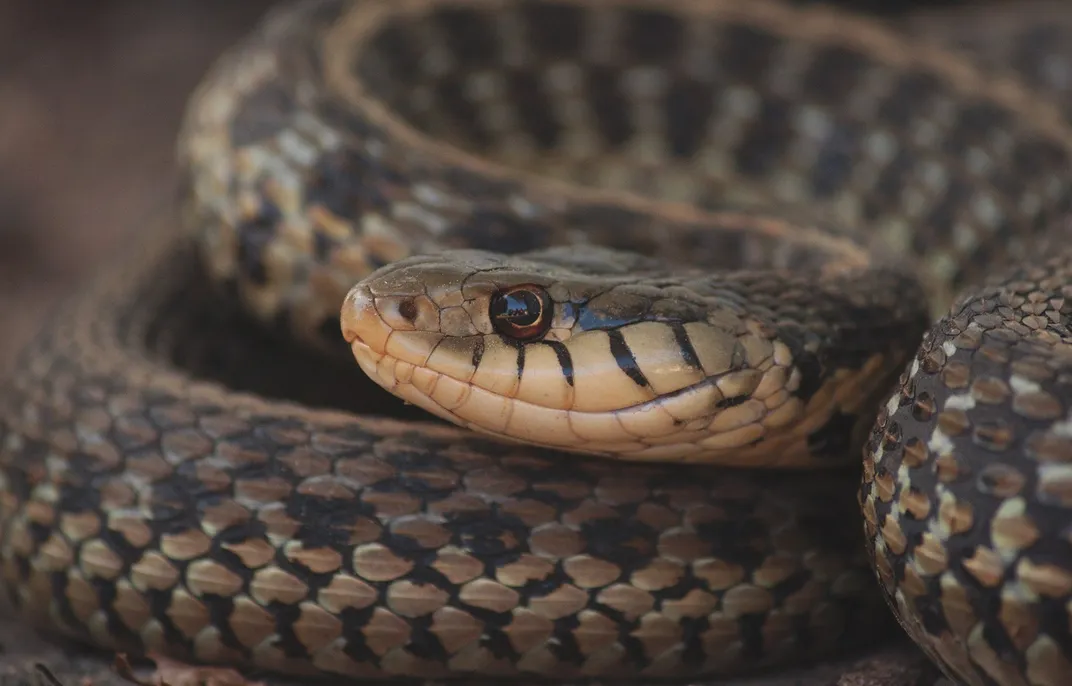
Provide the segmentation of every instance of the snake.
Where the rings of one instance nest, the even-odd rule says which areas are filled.
[[[105,648],[312,680],[681,681],[773,673],[908,635],[951,681],[968,686],[1056,686],[1072,683],[1072,253],[1069,249],[1072,131],[1058,92],[1022,73],[1031,53],[1060,81],[1060,63],[1043,57],[1061,38],[1058,4],[1043,10],[1020,32],[1021,58],[997,59],[996,43],[975,32],[952,46],[840,8],[755,0],[305,0],[277,8],[213,66],[189,101],[178,145],[179,197],[140,223],[104,268],[54,310],[21,355],[0,393],[0,586],[26,624]]]

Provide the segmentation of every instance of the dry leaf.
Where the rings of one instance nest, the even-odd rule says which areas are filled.
[[[134,675],[133,670],[126,656],[121,654],[116,656],[115,669],[120,676],[140,686],[266,686],[265,682],[249,680],[237,671],[232,668],[195,666],[160,655],[151,653],[146,656],[156,664],[156,670],[148,680],[140,679]]]

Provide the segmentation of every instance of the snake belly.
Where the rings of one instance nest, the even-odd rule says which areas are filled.
[[[17,611],[32,623],[100,646],[311,678],[505,678],[648,680],[711,677],[774,669],[868,645],[883,635],[887,602],[908,634],[959,684],[1052,685],[1072,683],[1069,469],[1068,231],[1070,127],[1044,96],[1006,75],[980,71],[955,55],[828,9],[797,9],[764,0],[403,0],[391,3],[312,0],[274,12],[253,35],[221,60],[192,99],[179,149],[184,179],[182,217],[153,220],[82,293],[64,303],[28,348],[0,397],[0,579]],[[420,388],[424,368],[523,412],[486,435],[429,421],[387,418],[345,348],[371,320],[393,347],[357,359],[381,386]],[[512,339],[487,316],[495,294],[524,282],[546,296],[556,338]],[[556,412],[569,366],[572,410],[597,417],[570,437],[541,427]],[[686,391],[709,394],[678,427],[626,417],[637,404],[674,416]],[[489,427],[428,386],[419,405],[486,433]]]

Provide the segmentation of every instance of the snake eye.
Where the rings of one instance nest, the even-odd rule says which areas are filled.
[[[501,334],[522,341],[532,340],[541,336],[550,328],[553,312],[553,308],[550,297],[542,287],[531,285],[521,285],[496,293],[491,299],[489,313],[494,329]]]

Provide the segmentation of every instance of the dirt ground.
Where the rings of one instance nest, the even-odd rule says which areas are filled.
[[[6,364],[29,334],[51,300],[77,285],[126,231],[136,231],[139,219],[171,191],[172,146],[187,95],[216,54],[249,27],[270,3],[265,0],[155,0],[151,2],[108,0],[80,3],[57,0],[26,1],[0,0],[0,197],[0,365]],[[108,657],[45,642],[15,622],[0,617],[0,686],[19,684],[101,686],[126,683],[113,672]],[[876,681],[852,676],[858,659],[748,683],[754,686],[868,685],[932,686],[938,678],[915,649],[895,645],[863,660],[874,664],[864,671],[874,676],[884,672],[888,678]]]

